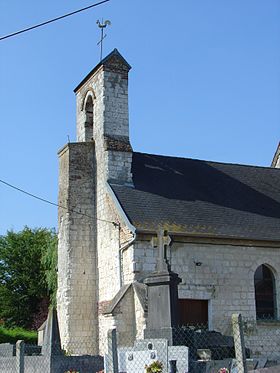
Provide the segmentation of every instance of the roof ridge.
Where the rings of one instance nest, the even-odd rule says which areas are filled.
[[[254,165],[237,163],[229,162],[214,161],[202,159],[186,157],[176,156],[165,155],[159,154],[154,154],[142,152],[133,151],[134,154],[139,154],[143,155],[159,157],[168,158],[180,159],[196,161],[200,162],[204,162],[216,164],[221,164],[228,165],[245,167],[258,168],[273,170],[277,170],[279,173],[280,169],[279,168],[275,168],[270,166],[266,166]]]

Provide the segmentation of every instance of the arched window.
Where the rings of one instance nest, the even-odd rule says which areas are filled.
[[[94,107],[93,103],[93,99],[91,95],[89,95],[86,102],[85,107],[85,113],[86,117],[85,122],[85,141],[91,141],[93,138],[93,118],[94,114],[93,111]]]
[[[255,295],[256,309],[256,315],[257,319],[276,319],[276,313],[275,290],[275,281],[274,276],[272,272],[268,266],[264,265],[260,265],[257,269],[254,276]]]

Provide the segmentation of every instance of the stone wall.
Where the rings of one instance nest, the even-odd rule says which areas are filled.
[[[229,328],[231,313],[241,313],[243,317],[254,320],[256,319],[254,277],[255,270],[262,264],[268,265],[274,274],[277,306],[280,307],[280,299],[279,295],[280,283],[279,277],[280,269],[279,247],[259,246],[255,243],[246,244],[220,243],[199,243],[184,242],[182,237],[179,243],[174,236],[174,241],[168,254],[172,270],[182,278],[182,282],[179,286],[179,298],[209,300],[209,324],[212,329],[224,331]],[[152,247],[151,240],[152,236],[142,237],[141,241],[135,241],[133,259],[135,263],[135,275],[138,280],[145,277],[149,271],[154,271],[156,265],[157,249]],[[197,266],[198,261],[201,265]]]
[[[137,293],[135,293],[134,296],[135,317],[135,323],[136,335],[136,339],[143,339],[144,337],[144,328],[145,330],[147,325],[146,322],[146,315],[147,317],[146,311],[141,303],[141,302]]]
[[[177,242],[174,236],[174,241],[167,254],[170,261],[172,270],[182,278],[182,282],[179,286],[179,298],[209,300],[209,328],[227,334],[231,334],[231,314],[236,313],[241,313],[245,322],[245,335],[246,347],[250,348],[252,355],[256,357],[264,356],[270,359],[279,359],[280,322],[256,322],[255,294],[254,285],[254,273],[261,264],[266,264],[273,272],[275,279],[277,310],[280,306],[280,298],[279,294],[280,284],[279,278],[280,264],[279,247],[259,246],[255,243],[243,244],[221,242],[197,243],[185,242],[181,237]],[[156,267],[157,249],[152,246],[151,235],[141,236],[134,244],[134,250],[131,257],[134,263],[134,273],[136,279],[143,279],[150,271],[154,271]],[[142,314],[137,323],[145,322]],[[202,263],[197,267],[196,263]]]
[[[122,297],[113,310],[111,314],[100,314],[99,324],[100,326],[100,345],[102,353],[106,352],[107,344],[107,334],[110,329],[116,328],[118,344],[123,347],[133,346],[135,339],[142,339],[144,335],[144,331],[146,324],[145,310],[143,307],[143,289],[144,285],[135,282],[125,287],[126,289]]]
[[[120,346],[133,346],[136,335],[136,328],[135,315],[134,294],[133,287],[131,286],[125,295],[120,303],[114,311],[114,315],[115,323],[117,331],[118,342]]]
[[[95,201],[95,164],[93,143],[77,143],[69,144],[59,152],[60,166],[59,195],[59,233],[58,256],[58,283],[57,304],[61,337],[64,348],[73,351],[83,342],[84,349],[83,353],[95,353],[97,341],[97,290],[96,255],[97,251],[96,244],[96,228],[93,223],[96,214]]]
[[[182,282],[179,286],[179,298],[208,299],[210,303],[209,312],[209,320],[211,328],[216,328],[221,319],[229,319],[233,313],[242,313],[243,317],[248,318],[255,318],[256,313],[255,304],[254,275],[257,268],[262,264],[267,264],[272,268],[275,275],[276,284],[276,289],[279,289],[279,279],[278,274],[280,270],[280,265],[279,248],[242,246],[209,244],[192,244],[176,243],[172,246],[171,253],[171,262],[173,270],[182,278]],[[202,262],[201,266],[196,266],[195,262]]]

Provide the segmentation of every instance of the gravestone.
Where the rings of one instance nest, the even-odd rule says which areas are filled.
[[[176,361],[176,372],[180,373],[184,373],[189,371],[188,358],[188,347],[184,346],[171,346],[169,347],[168,348],[168,361]]]
[[[127,369],[126,364],[126,354],[133,351],[133,347],[122,347],[118,348],[118,363],[119,373],[126,373]],[[106,366],[105,373],[108,369],[107,368],[107,357],[105,354],[105,368]]]
[[[154,361],[160,361],[163,365],[162,373],[169,373],[173,363],[176,367],[176,373],[189,373],[188,355],[189,353],[188,347],[184,346],[168,346],[168,339],[146,339],[135,341],[134,347],[123,347],[118,349],[119,373],[145,373],[145,365],[149,365]]]
[[[192,369],[191,371],[195,373],[217,373],[223,368],[227,369],[227,370],[232,373],[235,371],[231,369],[232,365],[232,359],[225,359],[221,360],[214,360],[208,361],[200,360],[193,362],[192,363]]]
[[[261,358],[257,359],[257,368],[263,368],[265,367],[268,360],[267,358],[259,357]]]
[[[134,346],[135,350],[140,351],[146,351],[153,350],[157,351],[158,360],[162,362],[165,367],[167,366],[168,362],[168,341],[165,339],[145,339],[143,340],[139,340],[135,341],[135,345]]]
[[[126,355],[126,372],[129,373],[144,373],[145,371],[145,365],[149,365],[153,362],[157,360],[158,360],[157,351],[153,350],[148,350],[146,351],[137,351],[127,352]]]
[[[42,348],[42,354],[45,355],[60,355],[62,354],[60,338],[57,314],[56,310],[52,308],[49,311],[45,330],[43,343]]]

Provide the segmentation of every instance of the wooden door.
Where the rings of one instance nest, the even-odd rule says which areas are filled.
[[[199,326],[208,326],[208,300],[185,299],[178,299],[179,307],[179,325],[182,326],[192,325]]]

